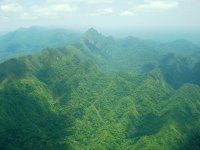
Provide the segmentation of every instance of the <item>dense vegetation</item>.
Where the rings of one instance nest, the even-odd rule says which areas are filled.
[[[106,37],[91,29],[72,44],[69,44],[62,48],[49,48],[45,49],[40,53],[9,60],[0,65],[0,149],[16,150],[27,149],[59,149],[82,150],[125,149],[136,150],[140,149],[147,150],[178,150],[189,149],[196,150],[200,148],[200,63],[197,56],[200,52],[199,47],[183,40],[177,41],[180,44],[160,44],[131,37],[123,39],[116,39],[112,37]],[[183,51],[188,53],[181,53],[181,41],[183,42]]]

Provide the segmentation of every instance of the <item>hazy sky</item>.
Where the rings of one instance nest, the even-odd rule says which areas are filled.
[[[0,0],[0,31],[35,25],[46,26],[51,26],[72,27],[77,28],[81,27],[85,28],[92,27],[120,28],[143,27],[200,27],[200,0]]]

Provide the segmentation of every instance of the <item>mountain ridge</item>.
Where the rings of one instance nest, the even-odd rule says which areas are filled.
[[[0,149],[68,149],[72,150],[83,149],[134,149],[157,149],[166,150],[198,149],[200,146],[199,118],[200,114],[200,101],[199,62],[190,62],[190,57],[181,56],[177,53],[173,54],[167,54],[159,52],[151,42],[133,38],[123,39],[115,39],[98,34],[94,31],[95,35],[91,37],[83,36],[74,43],[70,43],[60,48],[47,48],[36,54],[11,59],[0,64]],[[91,38],[95,42],[87,41],[87,40]]]

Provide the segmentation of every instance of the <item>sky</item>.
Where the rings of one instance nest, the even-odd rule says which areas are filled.
[[[76,29],[81,28],[85,29],[91,27],[113,29],[117,29],[121,28],[125,29],[132,28],[168,28],[196,28],[200,27],[200,0],[0,0],[0,31],[14,30],[14,29],[22,27],[37,26],[52,26],[61,27],[72,28]]]

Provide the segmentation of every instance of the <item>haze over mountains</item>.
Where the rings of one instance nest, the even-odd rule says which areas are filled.
[[[62,150],[66,149],[75,150],[96,150],[111,149],[150,150],[154,149],[165,150],[196,150],[200,149],[200,52],[200,46],[183,39],[178,39],[172,42],[164,43],[140,39],[135,37],[117,38],[109,36],[105,36],[92,28],[82,34],[80,34],[60,29],[52,29],[31,28],[29,29],[22,29],[0,36],[0,43],[0,94],[0,149],[10,150],[15,149],[55,149]],[[28,55],[26,56],[14,58],[21,55]]]
[[[60,28],[49,28],[33,26],[34,27],[26,28],[21,28],[15,31],[10,32],[2,34],[0,34],[0,62],[2,62],[10,58],[23,55],[30,54],[34,52],[40,51],[44,48],[51,47],[51,48],[62,47],[69,43],[73,43],[74,42],[81,38],[81,36],[82,36],[80,31],[78,32]],[[187,38],[187,36],[181,36],[180,35],[181,39],[175,39],[174,41],[170,40],[166,40],[171,42],[160,42],[154,41],[154,39],[144,40],[143,41],[151,43],[156,47],[161,47],[161,50],[165,51],[167,49],[168,52],[171,51],[173,52],[174,50],[178,51],[179,50],[183,55],[182,50],[184,46],[185,48],[184,54],[185,53],[191,52],[186,50],[191,49],[192,49],[192,51],[198,50],[200,46],[199,44],[195,44],[199,42],[191,42],[193,38],[190,38],[190,40],[186,40],[182,38]],[[127,38],[118,37],[114,39],[129,39]],[[155,39],[162,39],[162,36],[159,36]],[[132,38],[138,39],[138,40],[142,41],[142,39],[141,39],[133,37]],[[199,32],[195,30],[194,32],[198,33]],[[176,31],[173,31],[175,35]],[[169,37],[172,39],[172,35]],[[117,32],[120,34],[120,31]],[[156,34],[160,34],[158,33],[153,33]],[[169,31],[171,35],[171,31]],[[129,34],[133,34],[130,32]],[[165,36],[164,32],[163,36]],[[193,40],[197,41],[197,39]],[[128,34],[127,32],[126,35],[128,35]],[[112,33],[111,30],[110,33]],[[138,35],[138,33],[135,34]],[[131,38],[131,37],[131,36],[128,37]],[[140,33],[141,34],[142,30]],[[177,36],[173,37],[174,38]],[[177,38],[179,37],[178,35]]]
[[[53,48],[54,47],[60,47],[66,45],[67,43],[75,41],[79,36],[79,34],[75,32],[66,30],[66,29],[53,28],[35,27],[32,27],[28,28],[21,28],[15,31],[7,33],[7,34],[0,35],[0,62],[1,62],[7,59],[18,56],[30,54],[34,52],[40,51],[44,48],[49,47]]]

